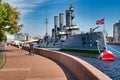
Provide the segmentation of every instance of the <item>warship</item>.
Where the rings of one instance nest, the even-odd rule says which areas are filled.
[[[66,19],[65,18],[66,22],[66,25],[64,25],[64,13],[60,13],[59,16],[54,16],[54,28],[52,30],[52,36],[50,37],[47,32],[47,27],[48,21],[46,17],[46,36],[45,34],[44,39],[40,40],[39,39],[40,45],[40,47],[49,48],[72,48],[76,49],[89,50],[99,50],[97,49],[101,50],[106,47],[106,44],[105,35],[103,31],[98,31],[96,32],[95,30],[100,27],[98,26],[94,28],[90,28],[90,31],[86,32],[87,33],[82,32],[78,26],[73,24],[73,20],[75,17],[74,12],[74,8],[72,4],[72,2],[70,2],[70,6],[68,10],[65,11]]]

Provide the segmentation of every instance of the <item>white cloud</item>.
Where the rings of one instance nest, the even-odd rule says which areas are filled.
[[[17,7],[21,9],[24,8],[33,8],[38,5],[33,4],[23,3],[16,3],[18,4],[13,4],[12,3],[13,7]]]
[[[23,0],[3,0],[3,1],[11,3],[14,3],[22,1]]]
[[[27,14],[33,11],[34,8],[41,3],[45,2],[46,1],[48,0],[28,0],[30,1],[26,0],[3,0],[4,2],[8,2],[9,3],[14,7],[18,7],[19,11],[20,11],[21,15]]]
[[[27,14],[33,11],[29,9],[19,9],[19,10],[22,16],[23,15]]]

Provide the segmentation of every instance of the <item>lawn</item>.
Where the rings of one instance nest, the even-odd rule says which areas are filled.
[[[60,51],[65,52],[69,54],[79,54],[80,56],[89,57],[98,57],[100,55],[98,50],[86,50],[74,49],[67,49],[64,48],[60,49]],[[99,51],[102,52],[102,51],[103,50]]]

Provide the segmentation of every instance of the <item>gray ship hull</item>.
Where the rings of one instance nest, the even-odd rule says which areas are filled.
[[[94,32],[92,33],[88,33],[80,34],[72,35],[68,35],[67,39],[64,41],[59,40],[57,41],[53,41],[49,40],[46,42],[42,44],[41,43],[41,47],[57,48],[71,48],[78,49],[91,50],[95,50],[100,49],[101,50],[105,47],[106,47],[105,39],[104,36],[103,32]]]

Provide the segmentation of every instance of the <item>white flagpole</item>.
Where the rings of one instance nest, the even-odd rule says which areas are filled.
[[[107,34],[105,26],[105,20],[104,18],[103,30],[104,37],[105,43],[104,41],[105,44],[105,46],[107,49],[106,44],[106,40]]]
[[[105,20],[104,18],[103,30],[104,31],[106,38],[108,36],[105,25]]]

